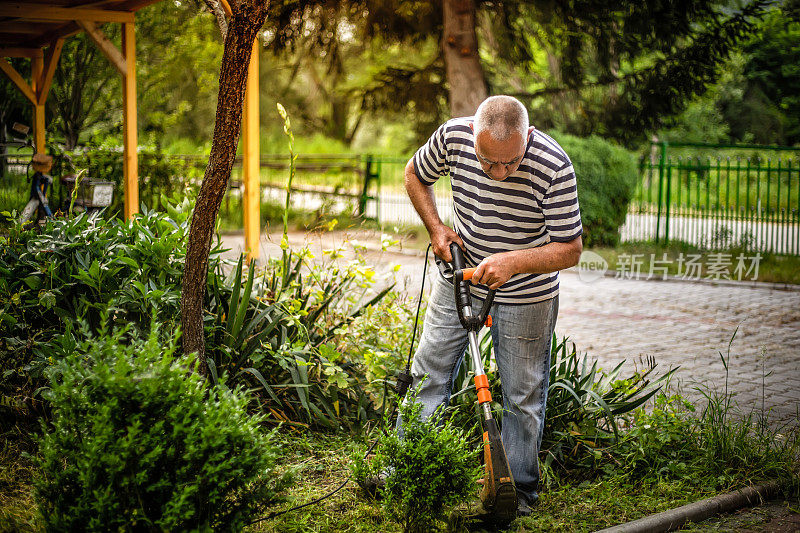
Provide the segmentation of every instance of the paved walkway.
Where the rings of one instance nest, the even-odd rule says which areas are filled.
[[[796,420],[800,408],[800,291],[782,291],[765,288],[721,286],[687,282],[628,280],[604,278],[588,283],[571,271],[561,274],[561,304],[556,333],[572,337],[580,350],[585,350],[608,368],[622,360],[634,363],[651,355],[662,368],[680,366],[677,375],[684,393],[695,400],[702,395],[695,389],[706,387],[724,390],[726,374],[719,352],[728,359],[728,388],[736,393],[735,401],[745,410],[764,407],[772,411],[777,421]]]
[[[764,408],[771,411],[775,421],[797,422],[800,411],[800,291],[787,291],[758,287],[735,287],[688,282],[625,280],[603,277],[587,283],[576,272],[566,271],[561,274],[560,310],[556,331],[559,337],[566,335],[576,343],[579,351],[587,352],[608,370],[624,359],[629,369],[642,368],[644,359],[652,356],[662,370],[678,366],[678,385],[686,396],[694,400],[703,399],[697,387],[724,389],[726,373],[719,352],[727,357],[728,344],[732,340],[728,362],[728,388],[735,393],[735,401],[745,410]],[[401,265],[396,277],[400,287],[416,295],[419,289],[423,256],[419,251],[381,252],[377,235],[360,233],[354,237],[370,247],[365,259],[375,264],[378,272],[389,273],[394,265]],[[313,251],[340,245],[345,241],[346,235],[336,232],[321,236],[291,235],[292,245],[308,242]],[[279,256],[279,236],[262,237],[261,257]],[[242,238],[238,236],[225,237],[225,242],[236,254],[242,247]],[[436,268],[429,264],[429,274]]]

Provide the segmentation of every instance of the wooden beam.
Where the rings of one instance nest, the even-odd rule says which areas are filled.
[[[0,58],[0,70],[2,70],[17,87],[24,96],[30,100],[32,104],[36,105],[37,101],[35,94],[31,87],[13,67],[13,66],[4,59]]]
[[[28,58],[43,57],[43,52],[41,48],[0,48],[0,57],[7,57]]]
[[[92,21],[84,21],[78,20],[77,23],[87,34],[90,38],[111,63],[115,66],[120,73],[124,76],[127,72],[126,61],[121,52],[116,47]]]
[[[10,17],[33,21],[60,21],[83,20],[95,22],[107,22],[130,23],[134,22],[134,13],[125,11],[115,11],[100,9],[93,9],[62,7],[57,7],[31,3],[0,3],[0,17]]]
[[[44,105],[46,101],[52,82],[55,70],[58,63],[61,51],[64,43],[64,39],[58,39],[51,44],[44,58],[44,71],[41,82],[41,86],[37,94],[38,102],[39,105]]]
[[[243,170],[244,191],[243,206],[243,215],[245,238],[245,249],[249,259],[258,259],[260,250],[259,242],[260,232],[260,185],[259,93],[259,43],[257,38],[253,44],[247,76],[242,125]]]
[[[34,104],[34,145],[35,153],[46,154],[46,140],[45,135],[46,131],[45,116],[45,107],[43,103],[39,103],[38,100]],[[36,96],[40,93],[42,86],[41,86],[44,75],[44,62],[43,58],[33,58],[31,66],[31,88]]]
[[[122,9],[120,10],[135,12],[143,8],[158,2],[162,0],[127,0],[122,4],[117,4],[116,9]]]
[[[133,23],[122,24],[122,45],[123,53],[126,64],[126,70],[123,76],[123,137],[124,159],[123,169],[124,183],[124,208],[126,221],[139,212],[138,165],[137,147],[138,143],[137,118],[137,104],[135,58],[135,27]]]
[[[27,23],[18,21],[5,21],[0,23],[0,33],[25,34],[39,34],[42,32],[42,28],[40,24]]]
[[[42,48],[60,38],[68,38],[84,31],[73,21],[69,21],[68,23],[62,24],[43,34],[30,40],[25,43],[26,47],[35,48],[35,47]]]

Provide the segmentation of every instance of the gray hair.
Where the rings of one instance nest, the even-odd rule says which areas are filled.
[[[518,99],[505,95],[490,96],[482,102],[475,113],[474,124],[474,131],[476,136],[483,131],[488,131],[495,140],[503,141],[509,138],[513,132],[518,132],[524,140],[527,136],[529,124],[528,111]]]

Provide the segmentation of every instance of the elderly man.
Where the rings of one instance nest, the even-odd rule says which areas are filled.
[[[525,516],[538,498],[539,469],[538,456],[543,432],[550,363],[551,342],[558,310],[558,271],[577,264],[582,250],[582,230],[574,172],[569,157],[552,138],[530,126],[526,108],[517,100],[506,95],[487,98],[472,117],[456,118],[444,123],[407,163],[404,182],[410,199],[429,232],[433,250],[439,259],[451,262],[450,243],[455,242],[463,249],[467,267],[478,267],[472,279],[473,311],[477,314],[487,291],[479,283],[497,291],[492,310],[491,333],[503,391],[502,436],[519,497],[518,515]],[[460,326],[451,283],[441,275],[436,278],[425,316],[423,332],[411,369],[415,387],[422,380],[418,401],[423,404],[423,416],[430,416],[439,406],[449,401],[453,377],[464,356],[468,333]],[[447,174],[451,179],[454,207],[454,229],[444,224],[437,211],[431,185]]]

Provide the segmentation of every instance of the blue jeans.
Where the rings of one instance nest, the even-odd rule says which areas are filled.
[[[491,309],[493,323],[491,330],[495,356],[502,383],[504,413],[502,419],[502,437],[518,493],[530,502],[536,501],[540,474],[538,457],[543,431],[549,376],[551,342],[558,311],[558,296],[546,301],[524,305],[510,305],[494,304]],[[449,402],[454,378],[463,359],[468,342],[468,333],[460,324],[455,304],[453,286],[441,276],[437,275],[424,319],[423,331],[411,368],[414,388],[425,377],[417,399],[423,404],[422,417],[431,416],[438,407]],[[473,314],[478,315],[482,301],[473,296]]]

